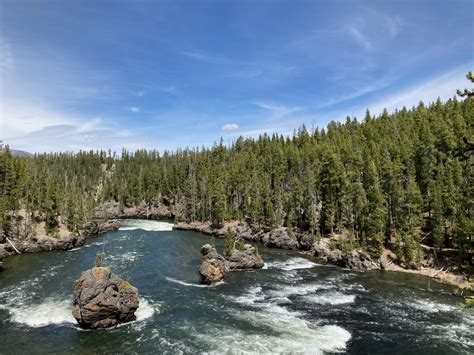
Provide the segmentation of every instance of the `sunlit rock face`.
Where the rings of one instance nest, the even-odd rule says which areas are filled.
[[[139,297],[138,290],[129,283],[111,272],[110,268],[102,267],[95,267],[82,273],[81,277],[75,282],[74,300],[73,305],[74,306],[72,314],[82,328],[91,329],[114,327],[119,324],[136,320],[135,312],[139,305]]]

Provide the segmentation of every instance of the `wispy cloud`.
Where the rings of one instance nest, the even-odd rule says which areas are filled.
[[[380,44],[384,44],[389,39],[393,39],[398,35],[402,28],[402,22],[398,16],[392,16],[373,8],[363,8],[361,14],[353,19],[351,21],[347,26],[343,27],[350,37],[364,49],[368,51],[375,50],[379,47]]]
[[[231,130],[235,130],[239,128],[240,127],[236,124],[234,123],[230,123],[228,124],[224,124],[226,125],[222,126],[222,130],[230,131]]]
[[[127,109],[132,112],[135,113],[136,113],[140,112],[140,108],[135,106],[130,106],[132,107],[128,107]]]
[[[350,36],[361,46],[367,50],[371,50],[373,47],[373,45],[371,41],[368,36],[364,33],[362,31],[356,24],[354,24],[350,26],[349,25],[347,30]]]
[[[372,114],[381,114],[385,108],[390,112],[405,107],[410,108],[417,105],[421,100],[426,104],[436,101],[439,96],[443,100],[454,97],[457,89],[466,86],[467,81],[464,76],[471,66],[466,64],[434,77],[428,79],[398,91],[390,93],[371,102],[327,114],[326,118],[330,119],[342,119],[349,115],[356,116],[360,118],[364,115],[366,109],[369,109]]]
[[[9,42],[5,39],[1,37],[0,38],[0,74],[4,74],[14,68],[14,62],[12,53],[11,48]]]
[[[73,114],[60,112],[51,109],[41,104],[35,103],[31,101],[17,100],[6,99],[2,98],[0,106],[0,136],[4,139],[24,135],[44,128],[48,126],[61,125],[77,124],[81,122],[81,118]]]
[[[385,77],[380,79],[373,81],[365,85],[354,85],[349,87],[350,92],[348,94],[334,97],[335,98],[326,99],[318,108],[330,107],[330,106],[355,99],[382,89],[388,87],[392,82],[393,78],[389,77]]]
[[[177,87],[172,85],[169,86],[161,87],[160,90],[166,93],[173,94],[177,92]]]
[[[219,63],[226,62],[230,62],[234,61],[230,59],[225,57],[194,51],[181,51],[180,54],[187,57],[197,61],[214,64]]]
[[[284,136],[291,136],[294,132],[296,130],[303,125],[309,128],[313,128],[311,127],[318,122],[319,118],[314,115],[302,115],[298,116],[288,116],[283,120],[275,119],[265,122],[249,126],[242,130],[230,132],[231,136],[236,137],[240,136],[247,137],[257,137],[264,134],[271,135],[275,133],[280,134]]]
[[[369,106],[369,109],[375,113],[381,113],[385,107],[391,112],[397,108],[400,109],[404,106],[409,108],[418,104],[421,100],[426,104],[433,102],[439,97],[444,100],[454,97],[457,89],[466,85],[467,81],[465,75],[469,68],[469,64],[456,68],[440,75],[429,79],[425,81],[404,89],[396,93],[383,98]]]
[[[151,146],[151,143],[127,130],[116,126],[112,121],[97,117],[92,117],[66,112],[62,112],[36,103],[7,100],[2,102],[0,109],[0,139],[14,148],[34,152],[73,151],[95,149],[111,149],[119,152],[122,147],[129,149],[135,149],[146,146]]]
[[[252,104],[256,106],[273,112],[280,115],[286,115],[299,111],[303,110],[303,108],[302,107],[294,106],[288,106],[271,103],[272,102],[253,101]]]

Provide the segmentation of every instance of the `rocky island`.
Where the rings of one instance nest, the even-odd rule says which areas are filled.
[[[222,280],[227,273],[233,271],[257,269],[262,268],[264,264],[263,260],[259,254],[257,248],[249,244],[245,244],[241,242],[234,241],[229,230],[226,239],[226,250],[223,255],[219,254],[214,246],[206,243],[201,249],[201,252],[203,259],[199,272],[203,283],[210,285]],[[234,247],[238,242],[239,248]]]
[[[82,273],[80,277],[75,283],[73,309],[72,314],[82,328],[88,329],[107,328],[116,326],[122,323],[133,321],[136,319],[135,313],[139,306],[139,295],[138,290],[129,283],[118,276],[112,273],[110,268],[106,267],[95,267]]]

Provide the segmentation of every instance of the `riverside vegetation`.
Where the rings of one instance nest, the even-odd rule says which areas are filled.
[[[40,227],[44,234],[59,238],[64,228],[72,235],[79,234],[87,224],[99,217],[104,221],[111,217],[126,215],[128,210],[141,206],[144,217],[170,217],[183,222],[209,222],[211,228],[220,227],[227,221],[242,221],[267,233],[283,228],[290,237],[297,233],[304,233],[312,238],[311,243],[327,240],[331,249],[338,249],[347,254],[357,249],[376,259],[389,252],[398,265],[415,268],[423,264],[471,275],[473,268],[472,168],[474,100],[468,91],[464,100],[455,98],[426,105],[421,102],[410,110],[404,107],[390,114],[386,111],[375,117],[367,111],[364,118],[347,117],[346,123],[332,122],[324,129],[309,130],[303,125],[290,137],[264,134],[255,139],[239,138],[227,146],[221,141],[210,148],[180,149],[173,152],[152,150],[122,151],[120,155],[110,151],[90,151],[35,154],[33,158],[13,156],[8,146],[3,147],[0,156],[0,243],[5,243],[6,237],[20,242],[37,234]],[[111,204],[117,210],[109,215]],[[156,212],[157,205],[167,213]]]

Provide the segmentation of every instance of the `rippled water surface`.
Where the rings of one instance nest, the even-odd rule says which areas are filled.
[[[266,264],[263,270],[229,274],[224,283],[211,287],[199,285],[200,246],[209,241],[209,237],[193,232],[171,231],[168,223],[145,221],[127,221],[119,231],[92,238],[82,247],[65,252],[48,252],[10,257],[5,264],[9,269],[0,274],[0,353],[170,353],[240,353],[244,352],[327,353],[365,353],[470,354],[474,352],[474,314],[457,309],[459,299],[450,295],[451,288],[430,282],[425,277],[387,272],[358,272],[317,265],[296,253],[259,247]],[[82,271],[93,265],[96,251],[106,252],[106,262],[115,272],[139,288],[141,299],[136,321],[111,330],[85,331],[78,329],[71,314],[73,283]],[[216,246],[223,248],[223,240],[216,240]]]

